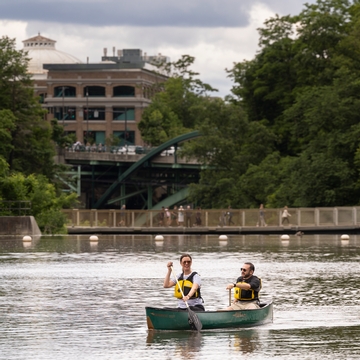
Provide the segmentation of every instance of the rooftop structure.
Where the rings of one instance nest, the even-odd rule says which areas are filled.
[[[144,56],[141,49],[129,49],[117,50],[117,54],[115,57],[115,48],[113,48],[113,56],[107,56],[107,49],[104,47],[104,56],[102,56],[101,61],[97,63],[73,63],[69,62],[65,63],[44,63],[43,68],[48,71],[49,70],[90,70],[94,71],[99,70],[132,69],[142,69],[156,72],[166,76],[167,74],[162,74],[162,70],[157,66],[160,64],[170,62],[169,58],[160,54],[153,56],[148,56],[145,52]]]
[[[38,35],[23,41],[24,46],[24,50],[29,54],[27,55],[30,60],[28,66],[28,72],[32,74],[34,79],[46,78],[47,70],[43,68],[43,64],[47,63],[58,64],[79,64],[82,62],[80,60],[73,56],[64,52],[57,50],[55,46],[56,41],[42,36],[41,37],[40,32]]]

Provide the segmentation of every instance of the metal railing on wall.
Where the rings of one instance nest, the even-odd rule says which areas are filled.
[[[99,210],[75,209],[63,210],[67,217],[67,226],[70,227],[141,227],[190,226],[202,226],[206,227],[229,226],[245,227],[268,226],[352,226],[360,225],[360,207],[335,207],[333,208],[289,208],[288,211],[291,215],[283,225],[282,214],[283,209],[265,209],[264,216],[264,222],[260,222],[259,209],[247,209],[199,210],[193,209],[188,212],[184,211],[184,223],[179,222],[179,211],[170,209],[170,218],[160,210]]]
[[[31,213],[31,201],[7,201],[3,200],[1,201],[0,202],[0,216],[29,216]]]

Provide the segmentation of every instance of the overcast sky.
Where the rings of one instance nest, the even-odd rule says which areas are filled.
[[[258,36],[257,28],[262,27],[264,20],[276,15],[298,14],[304,7],[305,2],[314,4],[315,0],[186,0],[179,1],[165,0],[42,0],[0,0],[0,35],[16,39],[18,50],[23,48],[22,41],[38,34],[56,40],[56,49],[70,54],[85,62],[89,56],[89,62],[100,62],[104,47],[108,49],[108,55],[112,55],[112,49],[141,49],[149,55],[161,54],[170,57],[170,61],[177,61],[183,54],[193,55],[196,59],[193,69],[200,73],[201,80],[208,83],[219,90],[219,95],[224,96],[230,93],[232,83],[227,77],[225,68],[231,68],[234,62],[252,59],[257,52]]]

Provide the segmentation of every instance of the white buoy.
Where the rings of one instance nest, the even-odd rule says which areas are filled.
[[[228,237],[225,235],[220,235],[219,238],[219,240],[228,240]]]
[[[90,236],[89,240],[92,241],[98,241],[98,236],[94,235],[93,235],[91,236]]]
[[[345,234],[341,235],[341,240],[349,240],[349,235]]]
[[[281,240],[289,240],[290,239],[289,235],[285,234],[284,233],[281,237]]]
[[[31,243],[32,239],[31,236],[25,235],[27,236],[24,236],[22,240],[25,242],[29,242],[30,241]]]
[[[159,241],[163,241],[164,239],[165,238],[161,235],[156,235],[155,238],[155,240]]]

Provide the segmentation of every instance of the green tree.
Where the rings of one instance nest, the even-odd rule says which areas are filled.
[[[293,16],[275,17],[264,22],[265,27],[259,29],[260,39],[260,50],[253,60],[236,64],[229,74],[235,82],[233,93],[235,98],[244,108],[250,121],[267,120],[269,125],[277,136],[277,149],[283,155],[295,156],[301,151],[299,142],[301,139],[292,130],[296,123],[297,119],[284,118],[284,113],[308,87],[320,86],[331,86],[335,75],[339,68],[338,56],[341,44],[348,35],[351,9],[351,2],[347,0],[319,0],[314,4],[305,4],[305,8],[299,15]]]
[[[264,158],[262,162],[249,164],[247,171],[242,174],[238,184],[242,198],[240,204],[255,202],[263,202],[270,206],[281,207],[285,204],[293,206],[328,206],[357,204],[359,200],[359,169],[358,162],[360,110],[359,83],[360,74],[359,61],[360,8],[359,1],[335,0],[319,0],[314,4],[306,4],[304,10],[297,16],[276,17],[265,22],[265,28],[259,29],[260,37],[260,50],[253,60],[237,64],[229,72],[235,83],[231,101],[243,107],[251,123],[261,121],[276,138],[276,152]]]
[[[4,201],[31,201],[31,213],[36,219],[40,228],[44,232],[63,232],[67,230],[64,226],[66,220],[61,212],[62,208],[73,206],[77,198],[76,194],[65,195],[60,193],[54,184],[50,183],[54,179],[55,172],[60,170],[55,166],[53,159],[55,152],[55,142],[61,143],[63,130],[55,121],[51,126],[44,118],[45,113],[33,91],[33,84],[30,76],[27,72],[28,60],[24,51],[16,51],[15,46],[15,40],[3,36],[0,40],[0,199]]]
[[[34,216],[41,231],[45,233],[62,233],[66,232],[65,224],[67,220],[60,209],[73,207],[76,203],[77,196],[75,193],[71,194],[58,194],[54,185],[49,183],[46,177],[42,175],[33,175],[26,176],[20,173],[14,173],[11,175],[0,178],[0,198],[5,201],[31,201],[31,211],[30,215]]]
[[[181,154],[188,156],[194,156],[204,165],[199,184],[193,184],[190,188],[190,199],[203,207],[224,207],[228,205],[249,207],[256,206],[256,199],[250,199],[245,197],[240,186],[241,175],[245,174],[250,164],[258,164],[273,151],[275,138],[262,122],[249,122],[239,106],[225,102],[220,99],[214,99],[203,108],[203,122],[199,127],[202,137],[185,144]]]
[[[190,69],[195,60],[192,56],[184,55],[177,62],[161,64],[160,69],[161,73],[166,73],[171,76],[162,84],[161,91],[156,92],[151,104],[144,111],[141,121],[138,126],[143,139],[151,145],[156,146],[172,138],[190,131],[197,128],[198,124],[202,122],[201,114],[198,110],[202,103],[209,100],[208,95],[209,92],[217,91],[196,77],[200,75]]]
[[[51,120],[52,138],[55,144],[62,148],[72,146],[76,141],[76,134],[73,133],[67,134],[64,133],[64,128],[61,124],[60,126],[58,120],[55,118]]]
[[[33,85],[30,74],[27,73],[28,59],[24,50],[15,50],[15,39],[11,39],[3,36],[0,40],[0,110],[9,110],[15,126],[11,126],[11,146],[8,153],[5,158],[9,165],[11,170],[23,172],[29,174],[34,172],[46,175],[50,180],[54,174],[54,168],[53,157],[55,154],[54,146],[52,142],[52,129],[50,125],[44,118],[45,112],[42,108],[38,100],[34,95],[33,89]]]
[[[0,110],[0,154],[4,159],[8,159],[8,158],[10,154],[13,149],[12,140],[12,138],[11,134],[15,127],[15,122],[16,120],[13,114],[10,110]]]

